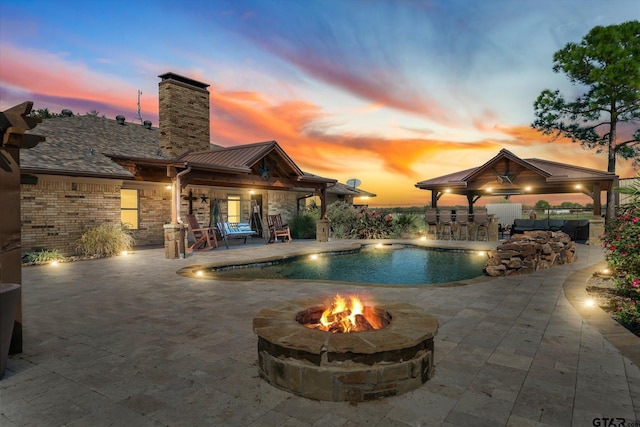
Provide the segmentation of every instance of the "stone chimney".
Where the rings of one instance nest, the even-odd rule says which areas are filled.
[[[209,114],[210,102],[208,85],[170,72],[157,76],[161,78],[159,85],[159,139],[160,149],[163,154],[170,157],[176,157],[188,151],[201,151],[210,149],[210,123]]]

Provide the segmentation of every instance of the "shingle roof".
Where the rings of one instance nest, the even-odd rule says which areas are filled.
[[[21,167],[24,172],[82,176],[91,176],[126,179],[131,179],[135,176],[125,168],[110,158],[127,159],[137,162],[178,162],[192,165],[203,169],[218,170],[234,173],[250,173],[257,163],[271,153],[278,159],[278,168],[306,182],[336,182],[332,179],[321,177],[303,172],[279,145],[275,140],[228,147],[212,145],[210,150],[186,153],[177,158],[173,158],[163,155],[159,147],[159,129],[154,127],[150,128],[134,123],[120,124],[115,120],[89,115],[45,119],[29,133],[44,135],[47,139],[31,149],[21,151]]]
[[[143,125],[132,123],[118,124],[116,120],[90,115],[61,117],[42,120],[30,133],[46,136],[46,141],[31,149],[21,151],[21,166],[23,170],[33,172],[129,178],[134,177],[131,173],[106,156],[110,154],[121,156],[154,159],[168,159],[160,153],[158,141],[158,128],[147,129]]]

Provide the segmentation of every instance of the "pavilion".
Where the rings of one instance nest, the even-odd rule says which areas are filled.
[[[466,196],[470,213],[473,213],[473,206],[482,196],[503,196],[507,198],[513,195],[550,194],[571,193],[584,193],[593,199],[593,217],[602,217],[601,193],[618,186],[618,176],[613,173],[562,163],[534,158],[522,159],[506,149],[501,149],[496,156],[480,166],[418,182],[415,187],[431,191],[431,206],[437,209],[437,202],[445,194],[454,194]]]

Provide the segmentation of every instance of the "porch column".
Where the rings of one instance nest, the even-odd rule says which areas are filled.
[[[598,182],[593,184],[592,191],[592,198],[594,203],[593,210],[593,215],[596,217],[601,217],[601,190],[600,183]]]
[[[328,242],[330,235],[330,220],[326,216],[326,186],[319,189],[319,193],[321,202],[321,214],[319,219],[316,224],[316,241],[321,242]]]

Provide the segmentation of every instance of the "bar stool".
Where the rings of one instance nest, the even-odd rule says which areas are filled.
[[[428,208],[425,213],[425,222],[427,226],[427,230],[426,234],[429,235],[429,232],[433,230],[433,239],[436,240],[438,232],[438,227],[437,210],[433,208]]]
[[[439,223],[441,231],[441,238],[444,240],[445,229],[448,229],[449,240],[453,240],[453,230],[452,211],[447,209],[442,209],[444,210],[440,210]]]
[[[465,233],[465,240],[469,240],[469,226],[468,213],[469,215],[468,209],[458,209],[456,213],[456,219],[455,221],[457,225],[457,232],[458,236],[457,239],[461,241],[463,228]]]
[[[482,230],[484,237],[487,241],[489,240],[488,233],[488,212],[484,209],[474,211],[474,222],[476,226],[475,240],[479,240],[479,235]]]

